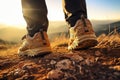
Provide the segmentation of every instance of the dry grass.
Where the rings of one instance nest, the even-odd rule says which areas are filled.
[[[120,34],[114,34],[109,36],[104,34],[103,34],[101,35],[97,38],[97,39],[99,43],[96,47],[99,48],[120,48]],[[0,56],[5,56],[17,54],[17,51],[19,47],[21,44],[18,44],[14,45],[0,45]],[[69,38],[68,37],[67,38],[64,34],[60,36],[55,38],[51,43],[51,46],[54,51],[54,48],[61,47],[65,48],[66,47],[68,46],[68,42]]]
[[[0,49],[0,57],[7,57],[8,56],[17,54],[17,51],[19,47],[17,46],[19,45],[1,45],[2,49]]]
[[[100,35],[97,39],[99,43],[97,46],[99,48],[120,48],[120,34],[116,33],[118,34],[109,35],[105,35],[105,34]]]
[[[55,38],[51,43],[51,47],[53,48],[58,47],[62,47],[63,46],[64,47],[68,45],[68,39],[69,41],[68,37],[67,37],[63,34],[60,36]]]
[[[97,39],[99,43],[98,44],[96,47],[99,48],[120,48],[120,34],[116,33],[114,33],[110,35],[101,34]],[[65,35],[60,35],[62,36],[58,37],[53,41],[51,43],[52,48],[59,47],[63,47],[67,46],[69,38],[64,36]]]
[[[11,45],[1,45],[0,48],[1,46],[0,52],[0,56],[3,57],[3,56],[6,57],[8,56],[17,54],[17,51],[19,47],[22,43],[21,44]],[[58,47],[62,47],[63,45],[63,47],[67,46],[68,42],[68,37],[67,39],[63,33],[61,36],[57,37],[52,41],[51,42],[51,47],[53,48]]]

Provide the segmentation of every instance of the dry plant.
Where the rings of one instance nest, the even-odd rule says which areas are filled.
[[[58,47],[62,47],[63,46],[64,47],[68,45],[68,36],[67,38],[65,34],[61,34],[60,36],[55,38],[51,43],[51,47],[53,48]]]
[[[15,44],[17,45],[1,45],[0,53],[0,57],[4,56],[5,57],[12,55],[18,54],[17,53],[17,51],[19,47],[18,48],[19,44]]]
[[[99,43],[96,47],[99,48],[120,48],[120,34],[115,30],[113,31],[107,35],[103,34],[98,37],[97,39]]]

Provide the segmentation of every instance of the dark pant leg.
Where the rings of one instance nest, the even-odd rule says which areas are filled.
[[[47,31],[48,25],[47,10],[47,9],[46,5],[45,0],[22,0],[22,7],[23,15],[26,21],[27,25],[28,34],[31,36],[32,36],[37,32],[38,32],[42,29],[45,31]]]
[[[87,15],[86,4],[85,0],[62,0],[63,4],[63,9],[65,16],[65,18],[69,25],[72,27],[74,26],[77,20],[81,18],[81,15],[84,15],[85,18],[87,18]]]

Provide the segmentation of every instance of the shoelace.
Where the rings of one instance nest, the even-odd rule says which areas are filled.
[[[87,25],[83,14],[81,17],[81,21],[82,20],[84,26],[85,32],[89,32],[88,27],[87,29]]]
[[[23,40],[26,38],[26,35],[25,35],[20,39]]]

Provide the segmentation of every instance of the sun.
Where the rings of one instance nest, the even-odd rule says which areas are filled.
[[[3,0],[1,1],[0,2],[0,23],[13,24],[25,24],[25,22],[23,18],[21,4],[21,0]]]
[[[26,24],[26,23],[23,17],[22,11],[21,0],[1,0],[0,3],[0,24],[2,23],[9,24],[13,24],[11,25],[18,24]],[[46,0],[46,1],[48,8],[48,19],[53,21],[60,20],[64,20],[64,16],[62,10],[62,6],[60,5],[55,5],[53,6],[51,2],[52,1],[48,1]],[[53,16],[57,15],[56,16],[56,17]],[[57,6],[57,10],[56,8]]]
[[[1,23],[10,24],[26,24],[26,23],[23,17],[22,11],[21,0],[1,0],[0,3],[0,25]],[[88,3],[87,7],[88,6],[87,8],[88,16],[89,19],[104,20],[114,20],[112,19],[119,20],[120,18],[120,12],[118,9],[117,11],[113,9],[107,10],[107,11],[106,13],[106,9],[102,8],[102,11],[98,9],[101,9],[101,7],[98,6],[98,7],[93,6],[96,4],[94,2],[94,5],[89,3],[88,1],[87,5]],[[49,21],[55,21],[64,20],[64,16],[62,8],[62,5],[60,4],[62,0],[58,1],[54,0],[52,3],[51,0],[46,0],[47,5],[48,9],[48,17]]]

